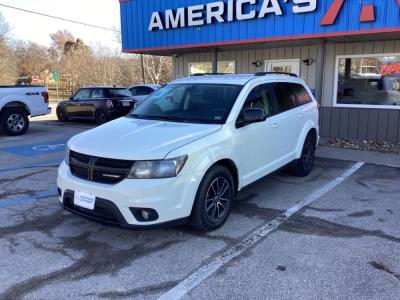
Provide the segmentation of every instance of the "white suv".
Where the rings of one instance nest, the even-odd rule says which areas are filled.
[[[236,193],[246,186],[280,168],[290,164],[295,175],[306,176],[311,172],[319,136],[318,117],[318,104],[303,80],[293,76],[282,74],[261,73],[254,75],[207,75],[176,80],[156,91],[146,101],[127,116],[73,137],[68,143],[66,158],[59,168],[58,181],[60,201],[65,209],[90,219],[124,227],[151,226],[189,220],[193,226],[202,230],[212,230],[222,226],[228,217]]]

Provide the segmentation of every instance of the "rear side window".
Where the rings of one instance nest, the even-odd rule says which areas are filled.
[[[290,83],[285,83],[277,82],[279,83],[274,83],[272,84],[272,88],[275,93],[275,95],[278,107],[278,112],[280,113],[285,112],[292,109],[296,107],[296,99],[292,88]]]
[[[92,90],[91,94],[91,98],[94,99],[105,98],[104,91],[103,89],[96,89]]]
[[[312,102],[312,98],[308,92],[303,85],[299,84],[291,84],[294,93],[296,97],[296,102],[297,106],[299,106]]]

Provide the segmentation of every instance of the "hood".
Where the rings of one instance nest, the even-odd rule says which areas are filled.
[[[198,124],[167,122],[163,121],[135,119],[124,117],[80,134],[72,138],[68,143],[70,149],[77,152],[100,157],[131,160],[152,160],[163,159],[169,152],[210,134],[219,130],[222,125],[208,124]]]

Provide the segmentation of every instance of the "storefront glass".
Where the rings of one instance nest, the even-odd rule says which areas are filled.
[[[342,105],[361,106],[367,105],[372,106],[390,106],[396,108],[400,108],[400,54],[395,55],[363,56],[338,57],[337,69],[337,100],[336,104]]]

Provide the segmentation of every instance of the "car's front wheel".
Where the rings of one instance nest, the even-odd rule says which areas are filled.
[[[56,112],[58,120],[61,122],[65,122],[69,120],[67,113],[64,108],[59,107]]]
[[[6,134],[12,136],[22,135],[23,134],[28,130],[29,126],[29,120],[28,116],[24,110],[23,109],[15,108],[9,108],[4,111],[1,115],[1,127]]]
[[[217,229],[225,223],[230,213],[232,203],[234,199],[235,191],[234,181],[232,175],[228,169],[222,166],[216,165],[209,170],[204,177],[197,193],[191,217],[191,224],[196,228],[200,230],[209,231]]]

